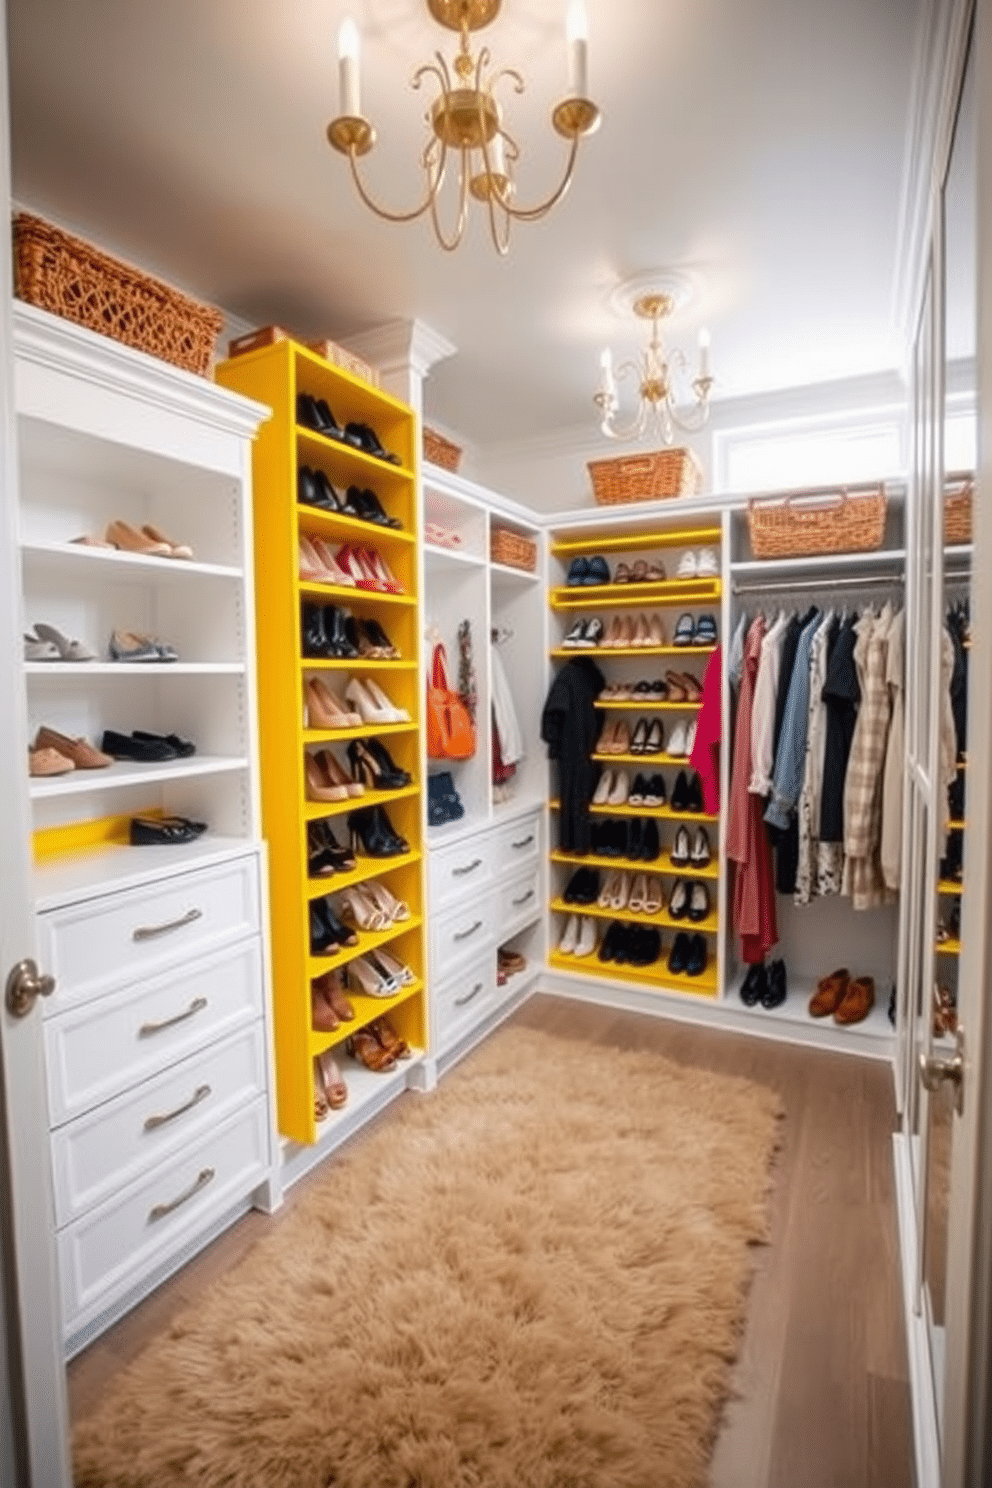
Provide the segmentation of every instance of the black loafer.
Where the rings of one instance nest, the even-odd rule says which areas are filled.
[[[690,938],[685,970],[689,976],[699,976],[705,971],[708,959],[706,940],[702,934],[697,933]]]
[[[117,759],[146,763],[172,760],[178,757],[178,751],[163,738],[155,736],[145,739],[126,735],[110,730],[105,730],[101,742],[101,750]]]
[[[131,819],[129,826],[129,840],[131,845],[177,845],[193,841],[206,830],[208,824],[179,817],[153,818],[136,817]]]
[[[677,975],[686,973],[689,958],[690,944],[690,938],[686,932],[680,931],[676,935],[667,960],[668,970]]]
[[[695,624],[693,639],[693,644],[700,645],[715,645],[717,638],[717,630],[715,618],[712,614],[703,614],[698,617]]]
[[[761,995],[761,1003],[764,1008],[770,1010],[781,1006],[787,999],[786,971],[783,959],[776,959],[771,962],[768,968],[767,984]]]
[[[374,430],[368,425],[360,422],[352,421],[345,425],[343,435],[348,442],[367,453],[396,465],[402,465],[400,457],[384,448]]]
[[[581,581],[588,586],[610,583],[610,572],[604,557],[596,555],[588,560],[585,578]]]
[[[698,923],[707,918],[710,912],[710,900],[708,890],[704,882],[696,881],[692,886],[686,915],[691,922]]]
[[[140,730],[134,730],[132,735],[134,739],[144,742],[163,742],[171,747],[176,757],[186,758],[196,754],[196,746],[193,742],[185,740],[174,734],[163,736]]]
[[[583,584],[588,570],[588,560],[581,555],[572,560],[568,572],[566,582],[568,586],[577,586]]]
[[[767,990],[768,984],[767,970],[763,962],[750,964],[740,990],[740,996],[743,1003],[749,1007],[754,1007],[761,1001]]]
[[[682,812],[688,810],[689,788],[688,779],[684,771],[680,769],[671,796],[671,807],[673,811]]]

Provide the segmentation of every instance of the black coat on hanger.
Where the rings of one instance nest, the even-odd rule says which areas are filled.
[[[569,660],[561,667],[549,690],[542,713],[541,738],[548,746],[548,756],[559,763],[559,845],[562,851],[585,854],[591,847],[591,822],[588,808],[599,773],[596,764],[591,760],[600,732],[602,713],[594,705],[607,680],[590,657],[581,656]]]

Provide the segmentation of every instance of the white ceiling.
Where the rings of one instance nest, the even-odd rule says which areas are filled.
[[[481,449],[591,422],[600,347],[631,353],[644,339],[644,327],[610,308],[610,292],[624,279],[661,266],[689,274],[697,294],[671,325],[672,341],[691,350],[700,325],[711,328],[717,396],[728,397],[895,368],[903,353],[893,309],[920,0],[589,0],[590,91],[603,110],[602,128],[582,147],[572,191],[546,221],[517,226],[508,259],[497,259],[480,216],[455,254],[441,252],[425,220],[402,227],[379,222],[357,201],[345,162],[324,141],[325,123],[338,112],[336,38],[340,19],[351,13],[362,31],[362,107],[378,128],[379,146],[365,163],[374,192],[395,209],[416,201],[424,99],[408,87],[413,70],[439,46],[450,55],[455,37],[433,24],[419,0],[8,0],[14,198],[254,325],[274,320],[301,334],[345,337],[390,321],[418,317],[459,348],[432,372],[425,397],[428,414]],[[518,195],[524,204],[552,189],[565,149],[549,125],[550,108],[565,94],[564,0],[506,0],[500,16],[484,34],[498,65],[520,68],[528,90],[507,100],[507,123],[523,148]]]

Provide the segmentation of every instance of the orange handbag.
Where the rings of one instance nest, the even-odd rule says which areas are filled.
[[[476,745],[475,728],[467,708],[459,694],[451,689],[447,671],[447,660],[444,646],[439,643],[434,647],[431,675],[428,679],[427,694],[427,752],[430,759],[448,758],[458,760],[470,758],[474,754]]]

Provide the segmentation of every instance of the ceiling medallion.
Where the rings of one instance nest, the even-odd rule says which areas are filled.
[[[499,12],[501,0],[426,0],[427,10],[441,26],[460,33],[459,49],[450,66],[440,51],[413,74],[412,86],[419,89],[426,78],[432,78],[439,90],[427,113],[430,128],[419,162],[427,180],[422,203],[408,212],[392,212],[375,204],[358,174],[357,160],[371,151],[376,141],[375,130],[360,110],[359,35],[353,21],[345,19],[339,32],[340,114],[326,127],[329,144],[348,157],[355,186],[363,202],[378,216],[392,222],[410,222],[429,212],[436,237],[444,250],[453,251],[461,243],[467,223],[470,199],[486,206],[492,242],[501,255],[508,251],[511,222],[540,220],[564,197],[572,178],[580,139],[599,127],[600,111],[587,95],[587,24],[582,0],[572,0],[567,17],[568,96],[551,111],[552,126],[570,144],[563,175],[555,191],[543,202],[524,208],[515,202],[514,168],[521,155],[518,144],[506,128],[496,90],[504,79],[518,95],[525,89],[522,75],[512,67],[492,71],[490,50],[484,46],[472,57],[470,34],[489,25]],[[439,199],[452,156],[457,157],[456,212],[453,225],[446,231],[440,220]]]

